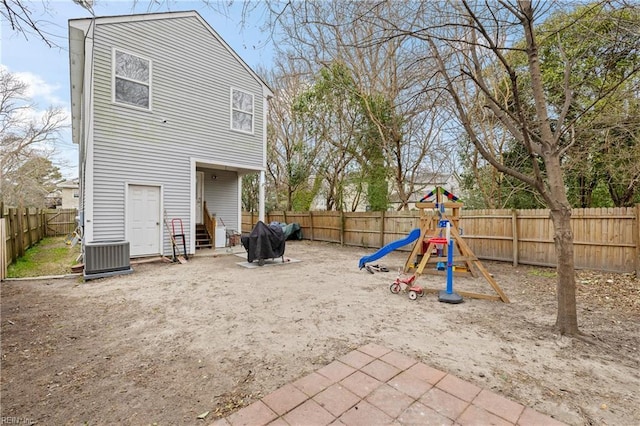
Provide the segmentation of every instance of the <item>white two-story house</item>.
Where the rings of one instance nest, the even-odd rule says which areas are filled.
[[[270,89],[196,11],[73,19],[69,21],[69,38],[73,141],[79,145],[80,222],[83,227],[85,242],[122,240],[129,242],[131,256],[171,255],[172,248],[171,235],[183,233],[187,252],[194,253],[196,245],[196,227],[213,215],[229,229],[241,230],[241,179],[244,174],[259,173],[263,183],[266,164],[266,133],[267,99],[273,95]],[[264,218],[264,195],[261,191],[259,203]]]

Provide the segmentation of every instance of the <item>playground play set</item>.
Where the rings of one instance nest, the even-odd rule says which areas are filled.
[[[420,227],[411,231],[407,237],[387,244],[371,255],[362,257],[359,262],[360,269],[367,267],[367,263],[372,262],[385,256],[391,252],[411,243],[415,243],[404,266],[404,273],[414,272],[409,278],[398,277],[390,286],[391,293],[398,293],[403,289],[408,292],[409,298],[413,300],[427,292],[439,294],[439,301],[447,303],[461,303],[465,297],[493,300],[509,303],[509,299],[492,276],[462,238],[459,226],[460,214],[463,204],[456,196],[441,188],[437,187],[414,204],[420,211],[419,219]],[[488,294],[462,291],[453,292],[453,276],[478,276],[476,269],[481,274],[497,294]],[[417,278],[425,273],[446,275],[446,290],[431,288],[424,288],[416,284]]]

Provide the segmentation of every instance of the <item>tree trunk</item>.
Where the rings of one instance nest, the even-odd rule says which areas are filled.
[[[563,178],[560,156],[556,152],[544,155],[544,160],[547,171],[548,183],[548,203],[551,211],[550,215],[554,226],[554,240],[557,259],[557,301],[558,305],[556,325],[561,335],[575,335],[579,332],[578,327],[576,301],[575,266],[574,255],[574,238],[571,226],[571,206],[568,200]]]
[[[574,259],[573,234],[570,223],[571,215],[571,209],[565,206],[557,208],[551,210],[551,216],[554,226],[554,239],[557,258],[557,300],[558,306],[556,324],[561,335],[562,334],[573,335],[578,334],[578,327],[576,303],[576,293]]]
[[[560,157],[560,148],[550,125],[551,121],[548,114],[541,68],[538,53],[538,47],[533,26],[534,18],[534,11],[531,0],[519,0],[519,5],[523,14],[522,21],[527,47],[527,53],[532,90],[540,135],[541,155],[545,165],[548,185],[546,189],[540,175],[538,177],[539,191],[551,209],[551,216],[554,226],[554,241],[558,259],[557,268],[557,297],[558,307],[556,324],[561,334],[575,335],[579,333],[577,320],[573,234],[570,221],[571,217],[571,207],[568,200]],[[564,95],[571,97],[571,92],[567,91]]]

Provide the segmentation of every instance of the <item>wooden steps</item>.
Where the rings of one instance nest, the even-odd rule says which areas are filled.
[[[209,248],[213,248],[212,238],[207,231],[203,224],[196,224],[196,249]]]

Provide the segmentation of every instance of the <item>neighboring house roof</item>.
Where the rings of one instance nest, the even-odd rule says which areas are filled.
[[[62,196],[62,189],[79,189],[79,178],[74,179],[66,180],[61,181],[56,184],[56,188],[48,194],[47,193],[46,198],[58,198]]]
[[[254,79],[262,85],[264,96],[268,98],[275,96],[273,91],[262,78],[251,69],[246,63],[202,17],[197,11],[192,11],[157,13],[128,15],[108,16],[89,18],[70,19],[69,24],[71,95],[72,121],[72,141],[78,144],[80,140],[80,118],[81,98],[83,91],[85,59],[84,61],[85,50],[84,46],[88,33],[92,30],[92,26],[103,24],[140,22],[142,21],[171,19],[192,17],[200,21],[211,34],[246,70]]]
[[[455,179],[456,182],[460,181],[455,173],[447,173],[431,172],[429,173],[425,173],[419,176],[415,181],[417,185],[437,185],[451,182],[451,179]]]
[[[57,188],[68,188],[75,189],[79,188],[79,181],[76,177],[76,179],[66,180],[62,181],[57,184],[56,185]]]

